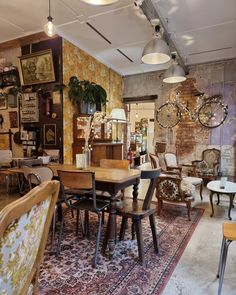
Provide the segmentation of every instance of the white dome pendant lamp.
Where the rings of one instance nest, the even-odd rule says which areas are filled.
[[[170,56],[170,51],[169,47],[165,41],[163,39],[160,32],[160,26],[156,24],[155,29],[155,33],[153,37],[146,45],[143,50],[142,57],[141,59],[143,63],[148,64],[161,64],[166,63],[171,59]]]
[[[173,60],[172,64],[166,71],[164,75],[163,82],[168,83],[177,83],[182,82],[186,80],[185,72],[183,68],[179,65],[178,64],[176,60],[176,56],[174,53],[172,56],[172,60]]]

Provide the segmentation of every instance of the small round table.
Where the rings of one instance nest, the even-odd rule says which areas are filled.
[[[212,181],[207,184],[207,187],[210,191],[210,200],[212,211],[211,218],[214,214],[213,201],[213,194],[216,193],[218,197],[218,199],[217,206],[219,203],[219,195],[221,194],[225,194],[229,196],[230,202],[228,212],[228,217],[230,221],[232,219],[230,215],[231,211],[231,209],[233,206],[233,202],[236,191],[236,183],[228,181],[227,181],[225,186],[224,188],[220,188],[220,180],[215,180],[217,181]]]

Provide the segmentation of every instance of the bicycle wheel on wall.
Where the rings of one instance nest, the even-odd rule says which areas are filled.
[[[221,125],[225,120],[227,116],[228,112],[228,107],[223,104],[222,102],[218,101],[206,101],[200,108],[198,112],[198,119],[201,124],[205,127],[210,128],[215,128]]]
[[[156,115],[157,121],[161,127],[166,128],[172,128],[177,125],[180,121],[181,116],[179,108],[176,104],[168,102],[168,103],[163,104],[157,111]]]

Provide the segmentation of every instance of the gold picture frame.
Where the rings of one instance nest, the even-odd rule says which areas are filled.
[[[55,76],[53,60],[52,54],[52,50],[50,49],[48,50],[42,51],[31,54],[26,55],[19,57],[20,71],[20,75],[21,85],[25,86],[29,85],[47,83],[56,81],[55,80]]]

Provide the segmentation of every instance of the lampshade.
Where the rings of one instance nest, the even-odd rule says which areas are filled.
[[[168,83],[177,83],[182,82],[186,80],[185,73],[182,67],[177,64],[175,61],[166,71],[164,75],[164,77],[163,82]]]
[[[111,116],[111,120],[116,120],[118,122],[122,123],[126,122],[126,117],[125,110],[121,108],[114,108],[113,110],[112,108]]]
[[[100,4],[100,6],[109,5],[114,3],[118,1],[119,0],[82,0],[82,2],[84,2],[88,4],[95,5],[99,6]]]
[[[167,62],[171,59],[170,56],[170,50],[166,42],[159,36],[153,36],[152,40],[148,42],[144,48],[141,59],[144,63],[149,64],[162,64]]]

